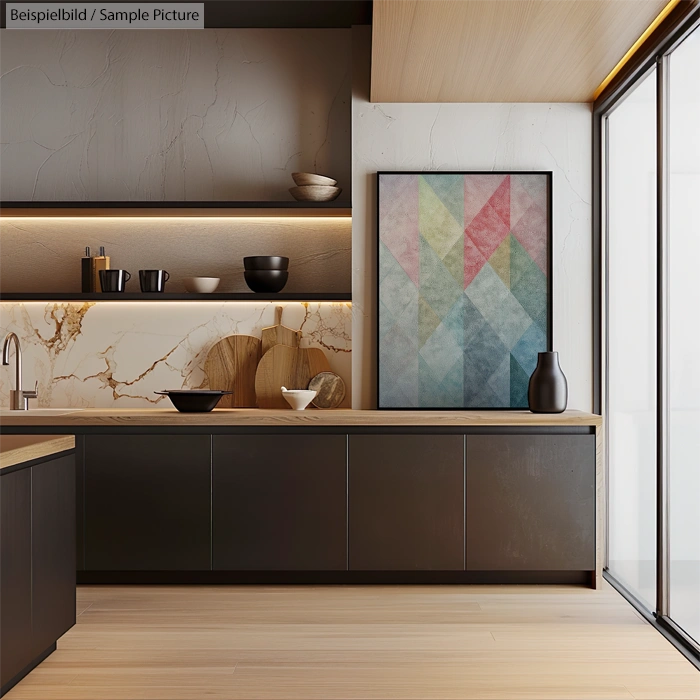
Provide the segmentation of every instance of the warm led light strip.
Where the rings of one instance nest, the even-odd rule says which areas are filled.
[[[22,301],[10,301],[0,298],[0,304],[25,305],[69,304],[81,305],[87,303],[93,304],[97,303],[104,304],[133,305],[142,308],[149,305],[176,304],[218,305],[226,304],[247,305],[253,307],[258,307],[262,305],[275,304],[281,306],[288,306],[301,304],[328,305],[336,306],[341,304],[351,306],[353,301],[347,300],[340,301],[318,300],[260,300],[256,301],[250,300],[201,300],[197,299],[187,300],[172,300],[168,299],[158,300],[98,300],[94,299],[86,300],[60,300],[42,301],[38,300]]]
[[[105,221],[123,221],[133,220],[158,222],[163,221],[180,221],[184,222],[195,221],[256,221],[270,219],[287,221],[291,223],[298,221],[336,221],[340,219],[351,219],[351,215],[325,216],[234,216],[160,216],[156,215],[128,216],[91,216],[69,215],[64,216],[24,215],[2,215],[0,219],[4,221],[21,220],[49,220],[53,221],[64,220]]]
[[[629,61],[639,48],[679,3],[682,0],[670,0],[649,26],[625,54],[603,81],[593,94],[593,100],[597,99],[603,91],[625,65]]]

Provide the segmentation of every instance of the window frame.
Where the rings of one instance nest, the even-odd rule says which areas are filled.
[[[657,177],[656,187],[657,291],[657,398],[656,511],[657,521],[656,544],[656,608],[650,615],[648,609],[608,571],[609,493],[609,451],[606,443],[604,457],[606,523],[604,576],[640,613],[675,645],[693,663],[700,669],[700,644],[674,623],[669,614],[670,587],[669,488],[670,465],[668,455],[669,409],[668,322],[669,160],[669,56],[692,33],[700,28],[700,2],[680,3],[593,104],[593,269],[594,411],[602,414],[606,433],[608,426],[608,308],[609,270],[608,262],[609,146],[608,117],[652,70],[656,72],[656,127]]]

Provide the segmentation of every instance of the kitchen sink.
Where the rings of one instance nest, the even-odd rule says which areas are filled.
[[[7,416],[59,416],[81,411],[84,409],[56,408],[39,408],[29,409],[25,411],[6,409],[8,408],[0,409],[0,417]]]

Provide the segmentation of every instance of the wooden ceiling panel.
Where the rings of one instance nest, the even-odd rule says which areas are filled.
[[[668,0],[374,0],[371,89],[372,102],[589,102],[602,81],[668,4]]]

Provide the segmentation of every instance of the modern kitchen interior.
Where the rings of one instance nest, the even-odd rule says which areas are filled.
[[[700,249],[700,3],[696,0],[209,0],[170,8],[106,4],[102,19],[32,4],[3,5],[0,54],[0,696],[13,700],[183,700],[199,698],[381,698],[698,700],[700,696],[700,336],[695,278]]]

